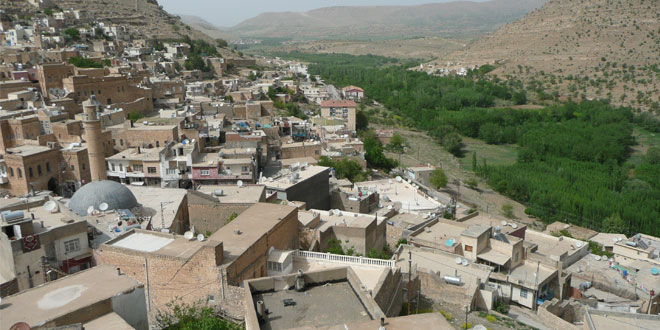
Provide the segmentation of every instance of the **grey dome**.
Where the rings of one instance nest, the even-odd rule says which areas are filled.
[[[82,216],[86,216],[88,208],[92,206],[98,211],[100,203],[108,203],[108,210],[125,209],[131,209],[139,205],[133,193],[128,188],[121,184],[114,181],[105,180],[103,181],[94,181],[82,186],[79,190],[75,192],[70,201],[69,206],[73,211]]]

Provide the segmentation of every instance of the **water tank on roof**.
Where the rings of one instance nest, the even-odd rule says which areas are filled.
[[[5,211],[1,213],[2,220],[7,223],[13,222],[24,218],[24,212],[22,211]]]

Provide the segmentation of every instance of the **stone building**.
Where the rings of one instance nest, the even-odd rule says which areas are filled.
[[[281,159],[301,158],[308,157],[312,157],[317,160],[321,157],[322,147],[321,143],[317,141],[318,142],[305,142],[289,143],[285,143],[280,147],[281,151]]]
[[[99,77],[94,77],[86,75],[75,75],[62,79],[63,88],[69,93],[67,95],[73,99],[79,104],[94,95],[101,105],[105,106],[110,105],[126,108],[131,104],[139,100],[145,101],[139,104],[143,105],[137,108],[138,112],[144,114],[153,112],[152,90],[149,88],[139,87],[135,80],[126,76],[120,75],[114,75]]]

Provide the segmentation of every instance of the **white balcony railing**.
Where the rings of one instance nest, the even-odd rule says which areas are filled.
[[[359,265],[377,267],[384,267],[395,268],[397,263],[393,260],[388,260],[360,257],[340,255],[328,253],[322,253],[316,252],[295,250],[294,253],[294,257],[317,260],[322,260],[330,262],[355,264]]]

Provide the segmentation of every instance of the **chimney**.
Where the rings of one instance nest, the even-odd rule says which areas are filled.
[[[120,276],[122,275],[120,268],[119,267],[115,269],[117,269],[117,273],[119,277]]]

